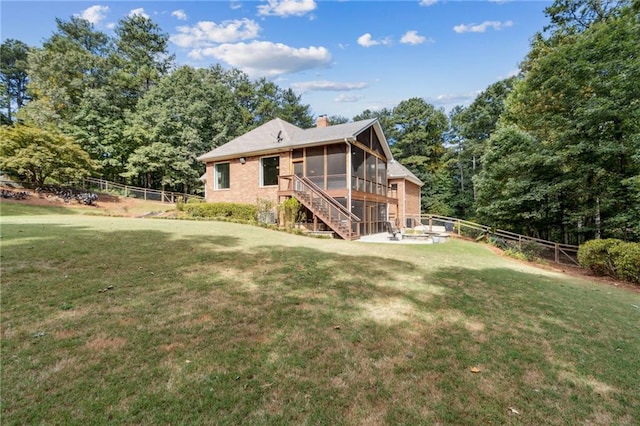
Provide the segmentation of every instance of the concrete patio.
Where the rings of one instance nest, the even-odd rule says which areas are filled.
[[[402,234],[397,236],[397,240],[391,238],[392,236],[388,232],[368,235],[360,237],[357,241],[367,243],[409,244],[430,244],[446,242],[449,236],[447,234],[444,226],[432,226],[430,230],[428,226],[418,226],[411,231],[423,232],[414,234],[406,235]]]

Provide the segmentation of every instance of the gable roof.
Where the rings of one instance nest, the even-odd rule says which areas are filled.
[[[394,159],[392,159],[388,164],[387,175],[389,179],[394,179],[403,178],[412,182],[422,187],[425,184],[419,178],[414,175],[411,171]]]
[[[198,157],[199,161],[208,162],[225,160],[241,156],[258,155],[288,151],[297,148],[355,139],[357,135],[373,125],[386,156],[389,160],[393,158],[381,127],[377,119],[371,119],[325,127],[319,127],[307,129],[302,129],[281,119],[276,118],[237,138]]]

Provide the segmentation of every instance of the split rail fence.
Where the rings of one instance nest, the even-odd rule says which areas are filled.
[[[84,189],[95,188],[106,192],[113,191],[126,197],[130,197],[139,199],[164,202],[165,203],[175,203],[179,201],[186,202],[189,198],[202,199],[203,197],[191,194],[167,191],[143,188],[127,185],[117,183],[95,178],[86,178],[82,180]]]
[[[538,247],[537,251],[540,256],[547,259],[552,260],[556,263],[567,263],[567,260],[574,264],[579,266],[577,259],[578,246],[574,245],[564,244],[527,236],[503,230],[493,228],[473,222],[455,218],[432,214],[421,214],[420,221],[423,226],[428,226],[431,232],[434,226],[445,226],[448,232],[456,232],[459,236],[466,235],[470,235],[478,237],[483,236],[491,237],[508,242],[522,251],[529,244],[533,244]],[[464,230],[474,230],[470,232]]]

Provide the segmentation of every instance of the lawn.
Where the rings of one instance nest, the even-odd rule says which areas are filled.
[[[457,240],[435,245],[385,245],[309,238],[233,223],[124,218],[65,214],[57,209],[2,206],[1,222],[2,411],[2,424],[552,424],[638,424],[640,417],[640,293],[537,268],[496,255],[484,245]]]

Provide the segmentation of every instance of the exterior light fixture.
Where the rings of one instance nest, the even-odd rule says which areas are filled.
[[[246,158],[244,157],[240,157],[239,161],[241,164],[245,164],[246,162]]]

